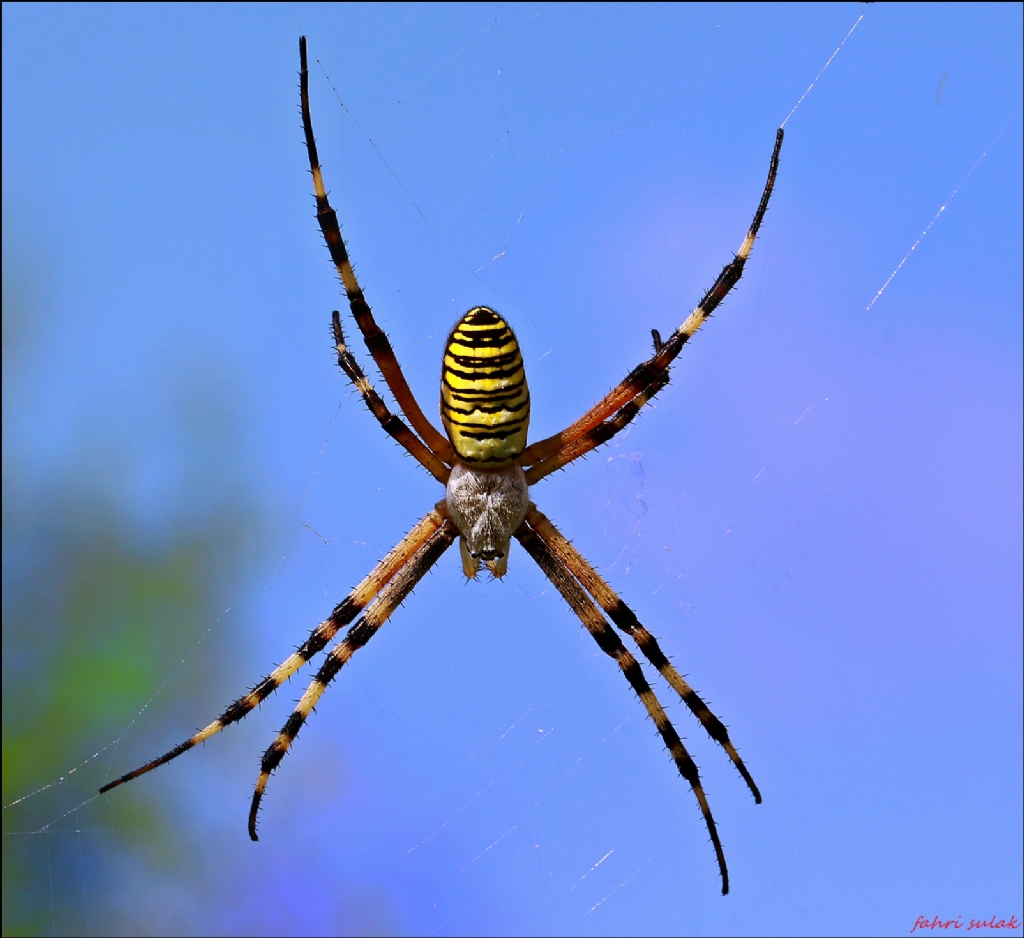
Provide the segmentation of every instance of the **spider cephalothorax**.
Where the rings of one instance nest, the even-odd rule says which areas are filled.
[[[481,468],[457,461],[453,466],[446,489],[446,504],[449,516],[460,533],[460,549],[465,576],[475,578],[481,561],[485,562],[492,574],[500,579],[506,573],[511,539],[526,518],[529,506],[528,486],[523,468],[516,461],[503,468]]]
[[[445,497],[433,507],[292,655],[212,723],[164,755],[100,788],[103,793],[175,758],[246,715],[331,642],[342,628],[357,620],[330,652],[285,725],[264,755],[249,814],[249,834],[255,841],[258,810],[268,781],[324,691],[353,653],[368,641],[458,537],[465,575],[474,578],[482,562],[498,578],[506,572],[511,537],[517,539],[554,585],[600,647],[616,662],[655,724],[678,769],[695,793],[716,853],[724,894],[728,892],[728,874],[724,854],[697,768],[631,652],[624,645],[612,625],[628,635],[717,743],[723,747],[759,804],[761,796],[725,728],[664,655],[657,641],[618,595],[529,499],[529,487],[611,439],[669,382],[669,367],[685,344],[739,280],[766,211],[776,176],[784,131],[778,129],[766,184],[750,227],[738,251],[687,319],[664,341],[654,329],[654,353],[576,422],[550,438],[526,445],[531,405],[521,353],[511,328],[492,308],[472,308],[452,329],[444,351],[441,391],[442,436],[424,415],[407,384],[388,339],[378,327],[356,279],[338,223],[324,187],[309,111],[306,43],[300,38],[302,118],[320,225],[362,337],[405,419],[395,416],[379,396],[346,346],[339,313],[333,312],[332,325],[338,362],[382,427],[445,487]]]

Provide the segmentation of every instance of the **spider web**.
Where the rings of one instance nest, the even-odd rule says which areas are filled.
[[[665,931],[682,882],[693,919],[737,932],[743,923],[703,909],[715,892],[709,851],[696,812],[625,686],[518,551],[506,582],[463,588],[451,555],[339,680],[271,786],[259,848],[244,840],[244,814],[258,756],[308,679],[306,672],[243,725],[108,801],[91,794],[102,781],[173,744],[284,655],[436,498],[434,487],[383,443],[359,401],[327,368],[278,402],[265,351],[255,398],[280,420],[310,421],[282,436],[286,482],[278,489],[288,534],[262,553],[241,545],[237,530],[267,529],[264,491],[230,498],[231,465],[192,485],[218,491],[198,512],[153,521],[139,505],[160,493],[160,481],[124,497],[99,493],[111,527],[121,530],[112,571],[148,553],[151,577],[190,568],[177,582],[182,593],[145,608],[150,620],[170,628],[171,611],[193,624],[168,640],[134,651],[159,658],[128,693],[61,751],[55,769],[14,792],[5,809],[5,869],[36,898],[30,930],[51,934],[130,931],[323,933],[388,931],[475,932],[496,921],[504,931]],[[530,73],[549,67],[556,50],[535,40],[555,14],[490,12],[457,24],[445,43],[427,42],[412,12],[364,30],[352,63],[314,36],[329,26],[303,11],[301,26],[328,76],[313,93],[325,169],[365,288],[421,399],[431,401],[442,332],[461,310],[484,299],[516,324],[530,370],[537,436],[558,428],[650,350],[632,337],[674,326],[740,238],[763,172],[762,128],[740,119],[720,146],[708,148],[722,87],[743,82],[739,59],[752,48],[739,20],[717,11],[697,23],[678,86],[638,107],[620,67],[601,89],[608,102],[537,130],[525,117],[563,89],[537,87]],[[850,396],[850,376],[864,349],[837,374],[771,401],[779,426],[751,452],[707,453],[749,434],[734,422],[736,373],[752,361],[727,350],[747,331],[767,346],[779,322],[780,269],[790,270],[773,226],[788,203],[782,186],[745,279],[646,418],[603,451],[546,484],[539,503],[627,598],[720,707],[737,735],[766,762],[745,696],[736,688],[752,668],[740,645],[742,617],[767,604],[776,624],[792,612],[791,582],[807,548],[792,528],[813,514],[828,487],[808,483],[794,506],[778,481],[808,444],[838,424],[829,407]],[[732,864],[755,868],[796,922],[809,921],[797,891],[773,873],[767,849],[734,857],[758,819],[719,754],[670,706],[708,779]],[[274,300],[289,311],[281,336],[338,303],[314,235],[304,219],[272,246],[310,264],[299,279],[325,283],[324,293]],[[586,195],[601,177],[636,178],[627,152],[655,148],[667,133],[686,169],[593,208]],[[828,117],[829,103],[802,93],[783,155],[785,186],[802,165],[799,134]],[[782,115],[850,25],[847,10],[773,104]],[[38,546],[16,609],[32,608],[51,576],[52,541]],[[782,533],[763,555],[755,553],[750,530],[768,502]],[[468,130],[416,109],[429,92],[465,112]],[[756,579],[755,601],[738,605],[726,594],[724,569]],[[890,264],[857,280],[865,303],[907,246],[889,251]],[[177,461],[180,477],[208,451],[195,442]],[[557,239],[574,240],[576,260],[546,257]],[[725,187],[706,170],[709,153],[729,166]],[[318,333],[299,357],[331,359]],[[709,191],[687,202],[672,194],[688,181]],[[27,668],[37,668],[47,645],[28,641]],[[580,42],[570,23],[557,22],[565,50]],[[221,870],[231,870],[217,896],[202,889]],[[125,602],[113,612],[138,621],[140,608]],[[86,558],[95,542],[66,538]],[[712,479],[724,464],[746,477]],[[415,129],[419,155],[399,145]],[[740,139],[751,159],[730,162]],[[911,231],[921,223],[909,207],[902,216]],[[567,102],[583,93],[569,78]]]
[[[5,851],[25,851],[28,844],[44,844],[46,857],[46,876],[49,882],[49,932],[92,931],[96,922],[90,922],[89,893],[104,889],[91,875],[92,863],[85,858],[104,834],[104,828],[123,830],[124,818],[118,811],[108,812],[95,794],[96,779],[105,780],[118,761],[122,740],[131,737],[137,724],[146,717],[168,686],[182,686],[182,672],[212,633],[223,637],[223,622],[230,608],[217,615],[200,611],[198,615],[209,623],[193,643],[184,645],[183,653],[136,715],[120,732],[76,765],[27,794],[18,796],[4,806],[10,817],[42,803],[42,813],[30,811],[21,815],[29,823],[5,829]],[[524,211],[516,169],[514,138],[509,127],[500,80],[497,93],[501,102],[501,127],[497,144],[467,182],[453,207],[439,223],[430,220],[377,145],[343,102],[337,88],[331,86],[344,113],[371,144],[373,150],[428,229],[435,257],[445,284],[453,281],[455,275],[447,258],[453,259],[460,268],[475,279],[506,256],[518,233]],[[483,260],[465,257],[463,249],[446,234],[488,169],[500,154],[507,157],[515,217],[501,241],[501,250],[484,251]],[[607,483],[632,520],[626,534],[619,536],[624,546],[609,567],[628,573],[638,539],[642,536],[641,521],[647,510],[643,500],[643,455],[639,452],[622,452],[623,442],[616,442],[611,455],[602,458],[610,473]],[[493,776],[470,799],[432,833],[407,851],[410,855],[430,844],[478,801],[506,785],[510,769],[493,764],[484,770],[484,776]],[[470,761],[493,754],[494,748],[517,730],[523,722],[541,723],[535,745],[556,729],[542,724],[550,700],[540,707],[527,708],[506,727],[485,740],[469,757]],[[594,147],[618,137],[633,135],[656,124],[675,119],[670,117],[622,127],[581,141],[558,147],[544,156],[550,158]],[[459,868],[459,876],[518,831],[530,841],[538,839],[525,819],[518,816],[507,830]],[[597,910],[649,863],[649,858],[617,885],[604,885],[582,901],[588,913]],[[317,530],[318,522],[302,521],[323,548],[324,596],[338,595],[329,567],[329,550],[333,542]],[[303,495],[304,514],[309,511],[309,486],[342,473],[336,468],[321,466],[330,441],[330,435],[316,461]],[[615,853],[611,849],[587,869],[567,890],[571,894],[592,885],[600,867]],[[496,30],[496,23],[488,23],[436,69],[440,71],[451,66],[458,56]],[[69,912],[66,899],[79,891],[69,883],[78,878],[82,904]],[[127,560],[112,559],[113,579],[130,578],[130,572],[116,568]],[[521,581],[513,577],[510,592],[528,593],[537,586],[524,588]],[[505,299],[499,282],[486,283],[487,291]],[[88,553],[90,544],[75,544],[74,536],[64,536],[72,542],[72,551]],[[191,930],[198,924],[185,918],[175,921],[178,928]],[[615,466],[628,466],[628,480],[615,478]],[[35,593],[31,577],[14,592]],[[701,60],[701,71],[717,38],[714,33]],[[119,553],[128,556],[139,548],[131,546],[130,537]],[[700,70],[687,102],[691,104],[699,88]],[[159,827],[159,816],[145,822],[152,833]],[[114,518],[111,524],[132,526],[131,518]],[[496,36],[496,58],[501,76],[501,48]],[[173,565],[174,546],[161,545],[171,556],[166,562]],[[54,841],[71,841],[74,846],[53,848]],[[72,569],[83,560],[67,559],[66,564]],[[53,800],[66,802],[52,814]],[[407,100],[420,86],[414,86],[401,100]],[[451,925],[451,921],[438,923],[441,930]],[[108,512],[116,510],[114,505],[101,505]],[[631,718],[612,727],[616,732]],[[505,792],[506,807],[512,801]],[[54,895],[62,895],[66,900],[58,901]],[[169,795],[164,785],[163,798]],[[195,681],[195,669],[189,678]],[[145,888],[136,882],[135,889]],[[188,541],[187,531],[181,536]]]

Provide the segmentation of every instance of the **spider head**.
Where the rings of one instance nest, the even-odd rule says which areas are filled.
[[[483,562],[495,577],[501,578],[506,572],[511,537],[524,520],[529,506],[528,488],[524,472],[518,463],[499,469],[481,469],[456,462],[447,485],[446,499],[449,515],[461,534],[460,549],[464,571],[467,577],[474,578]]]

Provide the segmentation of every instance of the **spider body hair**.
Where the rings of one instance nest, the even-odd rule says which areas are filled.
[[[501,579],[506,573],[511,538],[525,519],[530,505],[526,475],[518,461],[504,468],[479,468],[457,461],[452,469],[447,486],[446,500],[449,516],[460,533],[460,550],[464,573],[470,579],[475,578],[482,560],[494,576]]]

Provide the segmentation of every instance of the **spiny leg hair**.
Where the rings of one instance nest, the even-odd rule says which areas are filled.
[[[647,403],[669,383],[669,374],[666,370],[653,380],[649,386],[626,403],[609,419],[588,430],[567,443],[553,455],[528,469],[525,473],[528,485],[532,485],[548,475],[562,468],[607,442],[627,426]]]
[[[421,520],[333,611],[330,617],[319,625],[299,648],[248,693],[229,706],[219,718],[167,753],[137,769],[124,775],[100,788],[101,794],[138,777],[176,758],[231,724],[240,720],[271,695],[289,678],[324,648],[344,626],[353,621],[356,617],[444,524],[446,509],[442,502]]]
[[[726,728],[667,658],[656,639],[639,621],[634,613],[608,584],[542,512],[531,504],[526,519],[537,534],[597,602],[618,628],[632,637],[646,658],[661,674],[701,723],[711,738],[723,747],[747,784],[757,803],[762,803],[760,792],[730,739]]]
[[[339,365],[362,396],[366,405],[385,431],[401,445],[443,485],[447,484],[450,470],[446,464],[414,434],[404,422],[390,411],[372,386],[359,365],[346,346],[339,311],[332,311],[332,328]]]
[[[450,520],[445,519],[442,525],[432,533],[408,562],[381,591],[375,600],[345,636],[331,651],[275,740],[266,751],[261,761],[261,770],[252,799],[248,825],[249,835],[254,842],[258,840],[256,825],[259,808],[271,773],[276,769],[327,687],[354,652],[366,644],[406,598],[418,582],[452,544],[458,532]]]
[[[300,40],[300,87],[301,109],[305,140],[316,197],[318,222],[349,301],[351,311],[362,334],[366,346],[381,372],[399,407],[429,449],[446,462],[450,463],[453,457],[450,443],[434,427],[423,413],[410,389],[387,337],[377,324],[356,277],[343,239],[335,210],[331,207],[323,181],[311,119],[309,101],[306,41],[304,35]]]
[[[530,445],[521,456],[523,467],[534,467],[527,477],[531,484],[611,438],[597,438],[593,445],[575,446],[576,442],[636,398],[643,396],[643,404],[668,383],[668,368],[684,346],[739,281],[767,209],[776,178],[784,132],[778,128],[766,183],[759,204],[747,233],[733,260],[725,266],[697,307],[665,342],[655,333],[655,356],[637,367],[602,400],[571,425],[559,433]],[[613,432],[625,427],[635,412]]]
[[[603,651],[614,659],[645,707],[667,747],[681,775],[690,785],[695,795],[715,849],[722,882],[722,895],[728,894],[728,873],[722,846],[701,782],[698,769],[646,679],[639,664],[588,597],[582,587],[527,520],[517,531],[515,536],[558,590]]]

